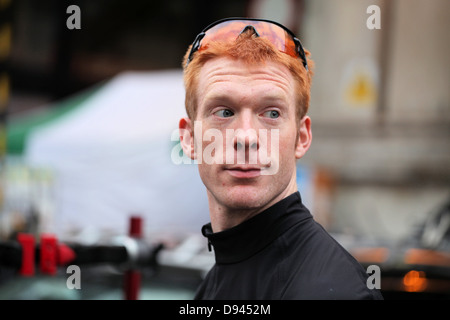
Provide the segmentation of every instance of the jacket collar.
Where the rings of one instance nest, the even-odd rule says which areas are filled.
[[[308,210],[303,206],[299,192],[295,192],[262,212],[238,225],[229,229],[215,233],[214,234],[210,223],[203,226],[202,231],[203,235],[208,238],[208,244],[212,244],[215,253],[216,263],[221,264],[236,263],[244,260],[254,255],[263,249],[293,225],[305,219],[312,218]]]

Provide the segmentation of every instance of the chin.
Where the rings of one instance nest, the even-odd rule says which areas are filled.
[[[253,209],[258,208],[264,205],[268,198],[268,195],[260,188],[256,190],[248,187],[240,187],[234,188],[225,194],[223,201],[224,205],[230,208],[237,209]]]

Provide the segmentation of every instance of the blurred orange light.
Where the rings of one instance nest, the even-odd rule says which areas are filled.
[[[356,248],[353,248],[351,251],[352,255],[360,262],[363,263],[376,263],[380,264],[386,261],[389,255],[389,251],[387,248],[381,247],[376,247],[372,248],[368,247],[360,247]]]
[[[425,272],[421,271],[412,270],[405,274],[403,278],[403,283],[405,291],[412,292],[419,292],[424,291],[427,286],[427,281]]]
[[[450,266],[450,255],[448,252],[444,252],[432,250],[414,248],[410,248],[405,254],[405,263],[410,264],[428,265],[445,266]]]

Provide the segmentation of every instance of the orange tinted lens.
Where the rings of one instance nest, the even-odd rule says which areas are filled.
[[[267,39],[273,44],[281,51],[293,57],[297,56],[296,50],[296,46],[294,42],[292,37],[283,29],[277,25],[265,22],[255,22],[254,26],[260,36]]]
[[[233,41],[238,37],[245,27],[250,25],[253,26],[260,36],[260,37],[268,39],[278,50],[287,54],[293,57],[297,56],[295,44],[292,37],[282,28],[274,24],[262,21],[241,20],[233,21],[226,21],[219,24],[206,31],[205,37],[202,40],[199,50],[205,49],[210,42],[217,41]]]

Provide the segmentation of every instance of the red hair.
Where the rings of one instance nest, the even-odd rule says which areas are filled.
[[[309,71],[303,66],[301,58],[295,58],[279,51],[267,40],[259,37],[254,37],[251,32],[246,32],[237,38],[235,42],[215,42],[209,43],[207,48],[203,48],[195,53],[191,62],[186,66],[187,60],[191,47],[188,48],[183,60],[185,90],[186,88],[185,104],[187,115],[191,120],[195,120],[197,108],[197,78],[201,68],[207,61],[217,57],[228,57],[241,60],[249,64],[260,64],[266,61],[272,61],[280,63],[288,68],[292,74],[296,82],[296,106],[297,110],[296,115],[299,122],[306,114],[309,108],[311,83],[313,72],[313,61],[309,59],[310,52],[305,49]]]

